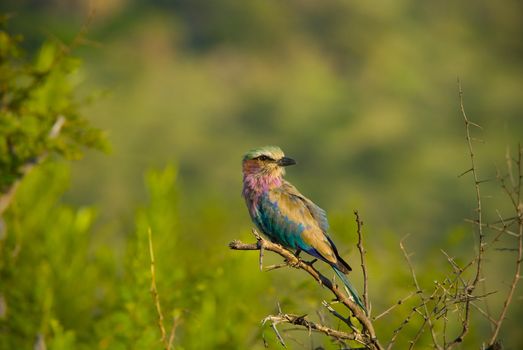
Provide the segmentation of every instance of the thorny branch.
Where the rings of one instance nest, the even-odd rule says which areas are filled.
[[[394,331],[386,349],[390,350],[395,346],[400,334],[414,318],[420,317],[422,321],[415,326],[413,337],[408,340],[408,349],[414,349],[425,330],[430,330],[433,349],[449,350],[459,346],[469,334],[471,328],[472,314],[478,315],[491,326],[492,331],[482,348],[486,350],[503,349],[499,339],[500,331],[514,299],[517,286],[521,278],[521,264],[523,260],[523,205],[521,195],[521,190],[523,179],[523,148],[519,144],[517,155],[513,157],[506,151],[507,174],[503,177],[498,173],[497,179],[513,207],[512,215],[503,215],[496,210],[499,220],[488,222],[484,219],[481,184],[486,182],[479,177],[475,152],[473,145],[478,140],[471,136],[471,127],[482,128],[467,118],[463,102],[463,92],[459,81],[460,110],[464,123],[471,167],[458,176],[472,175],[476,201],[475,218],[467,221],[475,226],[475,252],[470,260],[462,262],[441,249],[450,266],[450,272],[441,280],[436,280],[432,288],[424,290],[419,282],[410,258],[412,254],[406,251],[403,239],[400,244],[416,289],[371,320],[376,321],[417,295],[420,301],[406,313],[406,317]],[[363,325],[362,332],[351,325],[350,320],[337,312],[326,302],[322,303],[330,312],[353,329],[351,333],[342,332],[347,338],[337,338],[328,331],[322,331],[315,327],[303,316],[290,315],[279,311],[278,315],[268,316],[263,322],[271,322],[274,330],[282,343],[283,339],[275,326],[280,323],[293,324],[328,335],[339,341],[345,339],[360,341],[369,348],[383,349],[377,342],[371,321],[338,287],[314,268],[311,263],[301,261],[291,252],[278,245],[265,240],[255,233],[258,240],[257,244],[246,244],[236,241],[230,243],[231,249],[248,250],[267,250],[275,252],[285,258],[286,263],[269,267],[269,269],[291,266],[304,270],[322,285],[330,289],[338,301],[345,305]],[[489,296],[498,291],[487,290],[484,269],[487,254],[494,250],[514,254],[514,272],[499,315],[493,316],[487,303]],[[367,292],[367,275],[362,233],[360,233],[363,225],[355,211],[358,233],[358,246],[364,278],[364,287],[363,300],[368,310],[370,305]],[[515,245],[507,244],[507,240],[516,241]],[[479,305],[480,300],[485,301],[485,308]],[[478,292],[478,287],[481,283],[483,292]],[[503,242],[504,246],[499,247],[498,242]]]
[[[523,176],[522,165],[522,155],[523,151],[520,145],[518,147],[518,158],[516,161],[518,181],[517,182],[517,187],[514,187],[515,181],[512,181],[512,190],[508,189],[502,181],[502,186],[505,190],[511,199],[514,197],[518,200],[514,201],[513,200],[514,208],[517,214],[518,232],[518,237],[517,256],[515,260],[515,272],[506,298],[501,312],[498,319],[495,322],[495,327],[489,342],[489,348],[493,348],[493,347],[497,340],[501,326],[506,316],[508,308],[512,301],[515,290],[518,283],[521,278],[521,264],[523,257],[523,204],[520,197],[521,187],[521,180]],[[512,162],[508,161],[508,171],[510,176],[513,177],[512,172]]]
[[[410,259],[411,254],[406,251],[402,240],[400,247],[404,254],[414,282],[416,290],[372,320],[381,318],[404,301],[415,295],[419,295],[420,303],[412,309],[405,319],[394,332],[387,349],[392,348],[399,334],[416,315],[420,316],[422,320],[421,325],[414,337],[409,342],[409,348],[413,348],[425,328],[430,329],[432,338],[432,346],[437,349],[452,349],[463,341],[470,329],[471,316],[472,310],[477,310],[489,323],[492,327],[492,332],[486,345],[488,350],[502,349],[498,339],[500,329],[513,299],[518,281],[521,279],[521,264],[523,257],[523,206],[521,202],[522,162],[522,149],[519,145],[518,154],[514,160],[507,152],[507,165],[508,173],[505,177],[498,175],[498,180],[513,205],[515,214],[511,217],[504,217],[498,212],[499,221],[490,223],[484,222],[480,184],[484,182],[479,179],[473,146],[474,139],[471,135],[471,126],[480,127],[468,119],[463,106],[463,94],[460,84],[459,88],[460,104],[460,110],[464,120],[471,167],[460,175],[472,174],[476,198],[476,219],[467,221],[475,225],[477,230],[476,251],[471,260],[464,264],[460,264],[442,249],[452,269],[452,273],[441,281],[435,281],[432,292],[423,291],[418,281]],[[518,252],[515,259],[514,274],[502,309],[498,317],[492,316],[486,303],[486,310],[479,306],[476,301],[481,300],[487,301],[487,297],[496,291],[488,291],[484,285],[482,296],[477,294],[477,287],[479,283],[485,284],[483,268],[486,252],[495,247],[495,243],[499,242],[502,237],[509,239],[517,238],[517,247],[500,248],[505,251]],[[447,326],[451,319],[459,324],[458,335],[447,341],[447,332],[455,328]],[[493,231],[493,236],[486,241],[485,230]],[[473,269],[470,280],[465,277],[465,272]],[[506,178],[511,181],[507,184]]]
[[[269,315],[262,320],[262,324],[269,322],[275,331],[280,342],[285,347],[285,342],[277,330],[276,326],[281,323],[285,323],[303,327],[309,331],[309,335],[312,332],[319,332],[331,337],[341,343],[347,340],[357,341],[363,345],[370,343],[371,341],[366,335],[359,333],[349,333],[333,329],[324,325],[307,320],[305,315],[300,316],[296,315],[283,313],[281,311],[276,315]]]
[[[417,294],[421,293],[421,292],[416,290],[410,293],[406,296],[403,298],[399,300],[394,304],[382,312],[378,315],[372,318],[373,322],[383,317],[388,314],[394,309],[399,306],[403,304],[412,297]]]
[[[517,284],[521,277],[521,264],[523,257],[523,205],[520,198],[522,175],[522,149],[519,145],[517,159],[513,159],[507,154],[507,162],[508,176],[501,176],[498,171],[498,180],[513,205],[515,214],[511,217],[504,217],[498,212],[499,221],[491,223],[484,222],[480,184],[484,182],[479,179],[473,146],[474,139],[471,135],[470,126],[480,127],[468,119],[463,106],[463,92],[459,84],[460,108],[465,124],[466,138],[470,157],[471,167],[460,175],[472,174],[476,198],[476,219],[467,221],[475,224],[477,231],[477,246],[476,253],[469,262],[460,266],[452,256],[441,250],[446,257],[452,269],[452,275],[445,277],[442,282],[436,281],[432,294],[425,293],[419,286],[412,264],[402,242],[400,246],[408,263],[416,288],[421,300],[421,304],[415,307],[399,327],[394,331],[392,339],[387,348],[391,348],[401,330],[410,322],[411,318],[417,314],[422,317],[422,324],[414,338],[409,343],[412,349],[426,325],[431,331],[433,347],[437,349],[452,349],[463,341],[470,329],[472,309],[477,310],[489,323],[492,327],[492,333],[485,349],[501,349],[501,345],[498,340],[499,332],[513,298]],[[495,243],[499,242],[503,235],[510,239],[517,238],[517,248],[502,248],[503,250],[518,253],[515,259],[514,274],[503,307],[498,317],[492,317],[487,303],[485,311],[474,301],[483,300],[487,301],[487,297],[496,291],[488,292],[484,284],[482,296],[477,294],[477,287],[479,283],[485,284],[483,265],[485,261],[485,253],[495,247]],[[448,323],[452,315],[460,323],[458,335],[447,341]],[[474,267],[470,281],[465,277],[464,272]],[[443,322],[442,331],[436,332],[435,322]],[[486,241],[485,230],[493,231],[494,235]],[[440,336],[444,346],[439,345]],[[510,185],[504,180],[509,177]],[[517,175],[513,174],[514,168]],[[516,225],[516,229],[511,228]]]
[[[423,327],[426,321],[428,323],[431,333],[432,338],[435,348],[440,349],[442,348],[438,343],[433,324],[429,310],[425,301],[425,297],[418,282],[413,266],[410,259],[410,254],[406,250],[403,243],[407,237],[404,237],[400,242],[400,247],[403,253],[410,270],[414,284],[416,288],[416,292],[419,296],[423,306],[423,310],[422,315],[424,322]],[[411,344],[413,346],[418,337],[418,335]],[[423,328],[422,326],[418,334],[420,334]]]
[[[476,269],[473,281],[469,284],[465,290],[467,295],[472,295],[480,279],[482,270],[484,247],[483,218],[480,185],[479,177],[475,160],[474,150],[472,144],[472,139],[470,129],[471,125],[480,128],[480,126],[470,121],[466,114],[463,101],[463,92],[460,80],[458,78],[458,84],[460,104],[460,109],[465,125],[466,138],[468,147],[471,166],[469,172],[472,173],[476,195],[477,206],[476,210],[477,214],[478,240],[478,249],[477,258],[475,259]],[[462,325],[462,329],[458,336],[447,345],[448,349],[454,345],[462,342],[469,330],[470,318],[470,299],[467,298],[464,305],[465,313]]]
[[[257,244],[247,244],[237,240],[230,242],[229,247],[235,250],[262,250],[275,252],[284,258],[288,265],[305,271],[321,285],[329,289],[334,295],[337,300],[350,310],[354,317],[361,323],[363,330],[362,339],[368,339],[367,347],[371,349],[383,349],[377,339],[375,331],[371,321],[365,314],[363,310],[345,294],[342,288],[340,288],[329,279],[319,272],[313,265],[298,258],[290,251],[278,244],[269,241],[260,236],[254,229],[253,233],[257,239]]]
[[[361,268],[362,270],[364,283],[363,294],[363,302],[368,313],[369,318],[371,314],[371,307],[368,296],[368,277],[365,258],[365,254],[366,252],[363,245],[363,235],[362,233],[363,221],[360,220],[359,214],[357,210],[355,210],[354,213],[357,225],[358,242],[357,246],[360,253]]]

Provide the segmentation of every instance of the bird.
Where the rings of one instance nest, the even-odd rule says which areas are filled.
[[[346,287],[352,300],[367,313],[366,309],[357,292],[348,279],[346,275],[352,270],[350,266],[339,254],[333,241],[328,234],[329,226],[326,212],[312,201],[299,192],[297,188],[283,178],[285,174],[285,167],[297,164],[295,160],[286,156],[279,146],[264,146],[249,151],[244,155],[242,163],[243,181],[242,195],[244,198],[251,218],[256,227],[267,237],[272,241],[294,251],[296,255],[303,251],[315,258],[329,264]]]

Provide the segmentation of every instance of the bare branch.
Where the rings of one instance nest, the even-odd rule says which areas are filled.
[[[363,245],[363,235],[362,233],[363,221],[360,220],[359,214],[357,210],[355,210],[354,213],[357,225],[358,241],[357,245],[360,255],[361,267],[363,275],[364,282],[363,297],[363,302],[368,313],[369,318],[371,314],[371,307],[368,296],[368,277],[365,258],[365,254],[366,252]]]
[[[286,323],[303,327],[310,332],[312,331],[322,333],[339,341],[350,340],[358,341],[362,344],[368,344],[372,342],[367,336],[360,333],[348,333],[333,329],[306,319],[306,315],[298,316],[299,315],[288,314],[280,312],[278,315],[269,315],[262,320],[262,324],[269,322],[275,330],[275,326],[282,323]],[[276,329],[276,333],[281,343],[285,346],[283,339]]]
[[[278,339],[284,348],[287,348],[283,338],[282,337],[276,327],[276,323],[272,323],[271,326],[277,336]]]
[[[375,321],[381,318],[389,313],[394,309],[399,306],[403,304],[413,296],[422,292],[417,290],[415,291],[410,293],[406,296],[403,298],[399,300],[394,304],[381,313],[377,316],[373,317],[372,320]]]
[[[518,236],[517,257],[515,261],[515,270],[511,285],[503,306],[501,313],[498,319],[495,323],[495,328],[489,342],[489,347],[492,347],[497,342],[497,338],[510,304],[511,304],[516,287],[521,277],[520,274],[521,264],[523,257],[523,203],[519,202],[520,198],[520,191],[522,171],[521,158],[522,151],[520,146],[518,149],[518,159],[516,163],[518,172],[518,186],[513,196],[518,199],[518,203],[515,207],[517,213],[518,223]],[[510,165],[507,170],[511,171]],[[510,196],[511,200],[514,197]],[[502,183],[503,187],[504,183]]]
[[[350,317],[345,317],[339,313],[332,307],[330,303],[329,303],[324,300],[323,302],[322,300],[322,305],[327,308],[328,311],[334,316],[339,319],[352,329],[355,333],[361,333],[352,323],[350,320]],[[335,302],[332,303],[336,303],[336,300]]]
[[[167,349],[172,349],[173,347],[175,336],[176,330],[180,322],[180,317],[176,316],[173,317],[173,322],[169,337]]]
[[[417,294],[419,295],[423,305],[424,313],[422,316],[424,320],[424,323],[420,331],[423,329],[425,322],[428,322],[432,337],[434,345],[437,349],[441,349],[441,347],[438,343],[433,324],[430,315],[428,308],[425,302],[425,298],[419,284],[412,264],[410,260],[410,256],[407,252],[404,246],[403,242],[408,236],[407,234],[400,242],[400,247],[403,253],[409,267],[416,289]],[[415,342],[411,343],[412,347]],[[415,338],[416,341],[419,336]]]
[[[367,334],[369,341],[368,346],[372,349],[382,349],[377,339],[375,331],[372,323],[361,308],[344,293],[343,290],[322,274],[310,263],[298,259],[293,253],[280,245],[269,241],[262,237],[254,229],[253,232],[257,239],[257,244],[246,244],[240,241],[236,240],[229,243],[229,248],[236,250],[260,250],[262,246],[264,250],[275,252],[284,258],[287,263],[291,266],[305,271],[321,285],[329,289],[340,302],[351,311],[354,316],[361,324],[365,333]]]
[[[166,350],[170,350],[169,344],[173,342],[169,338],[169,342],[166,337],[166,332],[164,326],[164,317],[162,312],[161,307],[159,296],[157,289],[156,282],[155,263],[153,246],[152,241],[152,232],[150,227],[148,230],[148,238],[150,258],[151,281],[151,285],[150,290],[153,300],[155,304],[156,310],[158,317],[158,325],[161,335],[161,340]],[[170,336],[174,338],[174,332],[175,328],[173,324],[173,331]]]
[[[393,335],[388,345],[387,346],[386,350],[390,350],[394,344],[399,334],[410,321],[412,317],[415,313],[415,308],[413,308],[408,315],[404,320],[399,327],[394,330]]]
[[[471,302],[471,305],[477,309],[489,322],[495,326],[496,324],[496,320],[491,317],[489,312],[488,312],[484,310],[475,303],[473,302]]]
[[[479,179],[475,158],[474,150],[472,144],[473,140],[471,136],[470,126],[481,128],[480,126],[470,121],[465,112],[463,100],[463,92],[460,80],[458,78],[458,84],[460,104],[460,110],[464,121],[465,127],[466,137],[471,165],[471,172],[473,177],[476,196],[477,206],[476,210],[477,214],[478,240],[478,247],[477,258],[473,259],[476,265],[476,269],[473,281],[468,286],[466,289],[466,294],[471,295],[474,291],[480,279],[483,261],[484,246],[484,242],[482,206],[480,186],[481,181]],[[450,348],[456,344],[461,343],[464,337],[469,332],[470,312],[470,299],[465,299],[465,315],[462,324],[462,330],[455,339],[446,346]]]

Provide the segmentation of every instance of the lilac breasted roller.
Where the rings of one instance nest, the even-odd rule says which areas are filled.
[[[331,266],[347,288],[352,298],[362,309],[366,311],[364,306],[355,289],[351,284],[345,274],[351,271],[351,267],[340,256],[334,243],[328,234],[329,225],[326,216],[326,212],[303,195],[290,183],[282,178],[285,173],[284,167],[296,164],[294,160],[285,156],[282,150],[275,146],[266,146],[248,151],[243,158],[243,195],[252,220],[259,230],[272,241],[299,252],[303,251],[327,263]]]

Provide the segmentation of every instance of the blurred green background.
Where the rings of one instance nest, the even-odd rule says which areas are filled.
[[[55,1],[2,1],[0,11],[14,14],[7,27],[24,36],[23,46],[31,56],[45,39],[71,43],[87,25],[87,32],[73,53],[84,61],[78,97],[97,95],[82,111],[95,126],[107,131],[112,150],[108,155],[90,150],[83,160],[71,164],[60,161],[45,165],[25,180],[7,217],[8,236],[23,244],[12,273],[4,277],[3,290],[13,288],[6,300],[7,310],[0,329],[0,347],[30,349],[40,333],[50,349],[99,349],[160,348],[150,293],[146,227],[151,226],[157,251],[158,287],[169,324],[174,315],[180,320],[174,344],[181,349],[232,349],[263,348],[262,332],[275,349],[278,345],[269,329],[260,328],[260,320],[281,302],[284,311],[314,316],[327,294],[293,269],[260,274],[255,253],[229,251],[226,243],[235,238],[250,240],[250,221],[241,196],[241,157],[247,149],[268,144],[278,145],[299,164],[288,170],[287,178],[329,213],[334,239],[353,266],[358,266],[353,209],[358,209],[365,222],[370,264],[371,297],[376,311],[382,310],[412,290],[412,283],[397,242],[409,232],[408,248],[417,254],[412,258],[428,288],[448,267],[440,247],[465,260],[473,255],[473,233],[463,219],[474,216],[475,199],[471,178],[457,176],[470,167],[458,95],[457,77],[462,79],[467,116],[484,128],[474,131],[480,171],[482,179],[495,178],[497,168],[503,168],[508,145],[515,149],[523,134],[523,4],[519,1],[380,1],[192,1],[137,0]],[[493,296],[492,310],[499,310],[511,272],[510,257],[496,252],[490,262],[489,290],[501,291]],[[520,324],[523,319],[521,288],[518,290],[502,338],[508,349],[523,346]],[[496,218],[496,208],[503,213],[509,205],[495,183],[484,184],[486,216]],[[408,306],[376,324],[379,337],[385,342],[407,314]],[[292,332],[289,347],[335,347],[325,338]],[[489,325],[478,317],[465,348],[478,348]],[[414,320],[399,340],[398,349],[418,330]],[[351,277],[361,290],[361,274],[357,268]],[[422,346],[431,342],[427,334],[420,339]]]

